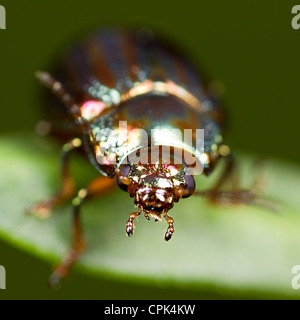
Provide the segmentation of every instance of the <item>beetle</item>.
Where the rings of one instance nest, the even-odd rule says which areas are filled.
[[[94,32],[76,43],[64,54],[52,76],[49,72],[38,71],[36,75],[42,84],[49,88],[52,93],[51,102],[52,117],[50,121],[52,133],[71,139],[62,147],[61,190],[46,200],[28,207],[26,211],[43,217],[48,216],[52,209],[73,197],[73,246],[51,276],[51,284],[57,284],[67,274],[70,268],[83,252],[85,247],[79,216],[79,208],[86,200],[99,195],[116,183],[133,198],[138,211],[130,214],[126,226],[126,234],[132,237],[135,218],[143,213],[146,219],[153,217],[155,221],[165,219],[168,225],[164,240],[170,240],[174,232],[174,221],[169,212],[176,202],[193,194],[203,196],[214,202],[228,201],[232,203],[255,203],[256,195],[250,191],[237,189],[225,192],[220,189],[233,172],[233,159],[229,148],[224,142],[224,109],[216,97],[211,94],[201,74],[185,57],[156,39],[151,30],[146,29],[130,32],[119,29],[103,29]],[[69,170],[69,156],[75,149],[81,149],[94,167],[98,170],[100,176],[74,195],[75,188],[74,180]],[[222,157],[226,160],[226,166],[215,186],[206,191],[195,191],[194,168],[201,168],[199,172],[208,177]],[[203,130],[201,150],[197,150],[197,131]],[[193,165],[183,157],[184,161],[176,161],[183,152],[194,159]],[[190,130],[192,138],[187,141],[182,139],[186,129]],[[174,135],[173,129],[183,135]],[[167,156],[164,147],[170,148]],[[124,139],[120,138],[122,132],[126,134]]]

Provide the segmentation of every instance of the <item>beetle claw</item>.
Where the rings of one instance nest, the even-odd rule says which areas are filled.
[[[51,288],[52,289],[56,289],[56,290],[60,289],[61,285],[61,277],[59,276],[55,273],[54,273],[50,276],[49,281],[49,285]]]
[[[47,204],[43,203],[37,203],[35,204],[29,204],[25,210],[25,214],[30,215],[34,215],[37,217],[41,219],[48,219],[51,213],[51,209]]]
[[[131,237],[133,234],[133,223],[127,223],[126,226],[126,233],[128,237]]]

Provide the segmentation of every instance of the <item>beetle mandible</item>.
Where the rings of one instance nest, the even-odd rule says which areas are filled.
[[[53,74],[37,71],[37,78],[53,92],[50,110],[52,114],[50,121],[52,133],[71,139],[62,147],[61,190],[45,201],[29,206],[27,211],[42,216],[47,216],[53,208],[73,197],[75,189],[74,180],[69,170],[69,156],[72,151],[82,148],[95,168],[100,172],[101,176],[79,191],[73,200],[73,247],[51,276],[51,283],[56,284],[67,274],[71,266],[80,256],[85,246],[80,223],[79,208],[88,199],[100,195],[113,184],[117,183],[122,190],[127,191],[137,207],[137,211],[130,214],[126,226],[126,232],[129,237],[133,234],[133,220],[143,212],[148,221],[152,217],[156,220],[165,219],[168,225],[164,240],[169,240],[174,232],[174,220],[168,213],[175,203],[194,194],[203,196],[215,202],[226,200],[233,203],[253,203],[256,198],[254,193],[244,190],[233,190],[225,193],[220,190],[232,172],[233,162],[229,147],[224,144],[224,111],[217,99],[209,91],[206,83],[193,65],[177,52],[162,44],[154,37],[152,31],[146,29],[135,32],[127,32],[117,29],[108,29],[94,32],[71,47],[64,55]],[[183,153],[193,156],[206,177],[212,172],[220,158],[226,159],[226,166],[215,186],[207,191],[196,191],[192,168],[185,160],[177,162],[177,156]],[[195,146],[195,132],[199,129],[204,130],[204,149],[200,153]],[[188,142],[171,134],[173,128],[184,135],[184,129],[191,129],[192,139]],[[118,140],[124,121],[127,135],[125,141]],[[169,157],[165,157],[162,147],[169,147]],[[151,138],[143,139],[141,132],[146,132]],[[155,128],[156,135],[150,135]],[[146,155],[141,162],[141,154]]]

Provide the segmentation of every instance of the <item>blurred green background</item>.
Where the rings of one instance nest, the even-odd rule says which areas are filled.
[[[74,38],[88,30],[106,25],[149,26],[178,43],[207,71],[211,78],[223,82],[225,89],[223,98],[230,117],[228,142],[232,148],[300,163],[299,142],[299,118],[300,30],[293,30],[291,26],[291,10],[296,1],[276,0],[217,0],[213,1],[191,0],[184,1],[154,0],[149,2],[135,1],[97,1],[89,0],[78,2],[67,0],[61,1],[21,0],[9,1],[1,0],[0,4],[5,6],[7,13],[7,30],[0,30],[0,134],[19,131],[33,131],[39,116],[37,99],[39,87],[34,77],[35,69],[47,69],[52,58]],[[0,242],[0,264],[6,266],[9,285],[7,291],[0,291],[0,299],[23,298],[69,298],[112,299],[163,298],[168,299],[179,298],[240,298],[238,293],[197,291],[152,287],[105,279],[92,279],[75,271],[59,292],[52,292],[47,288],[46,279],[51,266],[8,245]]]

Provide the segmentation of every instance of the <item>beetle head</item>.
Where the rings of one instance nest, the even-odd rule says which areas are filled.
[[[159,163],[155,164],[137,164],[126,164],[122,165],[118,172],[118,185],[123,190],[129,192],[130,196],[134,198],[135,205],[139,208],[139,215],[143,210],[146,218],[149,220],[151,215],[156,220],[161,220],[161,215],[168,220],[167,212],[173,207],[174,202],[178,202],[180,198],[186,198],[192,195],[195,188],[195,184],[193,176],[187,174],[187,170],[184,165],[172,164],[163,164]]]

